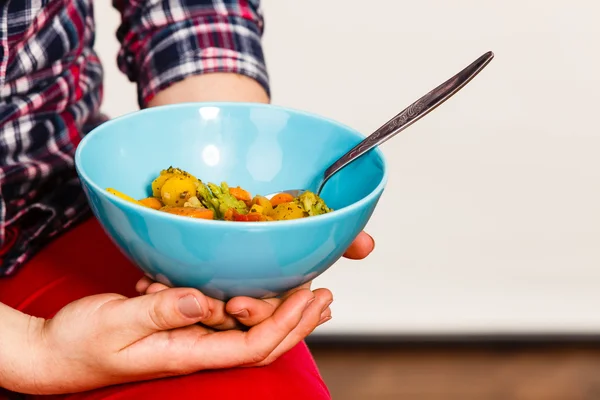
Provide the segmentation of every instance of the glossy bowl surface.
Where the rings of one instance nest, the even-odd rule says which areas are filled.
[[[270,105],[237,103],[187,103],[147,109],[129,114],[102,124],[85,137],[78,147],[75,159],[76,167],[93,212],[115,244],[149,276],[168,285],[195,287],[209,295],[223,300],[239,295],[258,297],[274,296],[317,277],[338,260],[357,234],[365,227],[385,187],[387,177],[385,160],[377,148],[334,176],[325,186],[321,196],[335,211],[326,215],[290,221],[242,223],[190,219],[148,209],[122,200],[105,191],[109,186],[136,198],[149,197],[151,180],[163,169],[172,165],[186,170],[206,182],[226,182],[231,186],[240,186],[255,194],[265,194],[284,189],[307,187],[315,176],[364,137],[358,132],[334,121],[309,113]]]

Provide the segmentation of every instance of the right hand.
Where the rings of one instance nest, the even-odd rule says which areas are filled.
[[[114,294],[105,294],[83,298],[66,306],[52,319],[41,323],[29,334],[30,348],[36,351],[35,359],[29,363],[31,370],[21,374],[20,392],[40,394],[53,394],[83,391],[114,384],[193,373],[200,370],[247,366],[267,365],[292,348],[314,330],[332,298],[322,292],[303,289],[292,293],[275,311],[271,316],[246,331],[239,330],[217,331],[199,324],[211,320],[210,299],[195,289],[172,288],[134,298],[127,298]]]

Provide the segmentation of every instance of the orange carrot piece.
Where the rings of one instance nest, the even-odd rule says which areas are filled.
[[[289,202],[293,201],[294,197],[291,195],[287,193],[279,193],[271,198],[270,201],[273,207],[275,207],[280,204]]]
[[[154,197],[150,197],[139,200],[140,203],[145,206],[153,209],[158,210],[163,207],[163,205],[160,200]]]
[[[214,215],[212,210],[203,208],[187,207],[163,207],[161,211],[177,215],[194,218],[203,219],[210,219],[210,220],[214,219]]]
[[[230,194],[234,196],[237,199],[246,202],[248,202],[252,200],[251,194],[247,191],[238,186],[239,187],[233,187],[229,188],[229,190]]]

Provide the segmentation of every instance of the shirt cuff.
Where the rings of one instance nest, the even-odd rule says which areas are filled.
[[[261,43],[261,31],[257,23],[251,20],[236,16],[212,16],[210,17],[199,17],[189,20],[180,21],[150,32],[124,48],[119,57],[119,62],[130,78],[138,83],[138,100],[140,107],[144,108],[155,95],[169,86],[190,76],[214,72],[228,72],[244,75],[256,80],[270,96],[269,79]],[[135,54],[129,49],[136,48]]]

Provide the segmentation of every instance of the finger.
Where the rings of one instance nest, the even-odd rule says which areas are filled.
[[[325,322],[332,318],[332,312],[330,308],[331,307],[328,307],[321,313],[320,318],[318,325],[320,325]]]
[[[136,284],[135,288],[138,293],[143,294],[145,293],[148,288],[154,281],[148,277],[146,276],[141,277]]]
[[[200,370],[236,367],[260,362],[269,356],[296,327],[302,319],[303,312],[315,298],[314,294],[308,290],[297,292],[283,303],[269,319],[246,332],[235,330],[211,333],[200,326],[195,325],[168,331],[157,332],[124,348],[121,352],[130,365],[128,366],[138,374],[159,377],[187,374]]]
[[[242,324],[249,327],[259,324],[272,315],[279,305],[287,298],[297,291],[304,289],[310,289],[312,281],[310,281],[286,292],[279,297],[266,299],[256,299],[242,296],[231,299],[226,306],[226,312],[234,317]]]
[[[161,283],[157,282],[153,282],[148,286],[144,292],[140,292],[146,294],[150,294],[157,293],[161,291],[169,288],[169,287]]]
[[[279,298],[284,299],[288,297],[295,292],[302,289],[311,289],[312,281],[310,281],[290,290],[279,296]]]
[[[267,358],[298,325],[303,317],[303,313],[315,299],[315,295],[309,290],[301,290],[296,292],[283,302],[276,310],[273,315],[260,324],[253,327],[247,332],[231,330],[214,334],[204,335],[196,340],[194,349],[183,358],[189,363],[197,363],[193,365],[187,364],[187,368],[225,368],[243,365],[260,363]]]
[[[314,291],[315,300],[304,312],[301,320],[296,327],[280,344],[277,348],[273,350],[269,356],[255,365],[267,365],[271,363],[291,349],[308,336],[320,324],[326,322],[330,315],[327,311],[333,300],[332,293],[326,289],[318,289]]]
[[[345,252],[344,257],[355,260],[362,259],[366,257],[374,250],[375,246],[375,241],[370,235],[363,231],[357,236],[353,242]]]
[[[207,297],[207,300],[209,313],[207,317],[203,319],[202,324],[217,330],[241,329],[243,326],[234,316],[229,314],[226,310],[226,304],[219,300],[213,298]],[[258,302],[259,300],[254,300]]]
[[[242,327],[237,319],[233,316],[228,314],[225,310],[225,304],[221,301],[205,296],[207,301],[207,314],[201,323],[206,326],[217,330],[238,329]],[[146,288],[145,294],[153,294],[170,288],[169,287],[159,282],[154,282]]]
[[[273,314],[283,301],[284,300],[276,298],[263,300],[246,297],[237,297],[232,299],[226,304],[225,311],[242,324],[249,327],[257,325],[273,315]]]
[[[101,320],[108,325],[110,329],[122,336],[124,341],[129,344],[156,332],[169,330],[194,324],[200,322],[209,316],[209,307],[207,297],[197,290],[188,288],[173,288],[148,295],[107,303],[102,308],[103,314]]]

